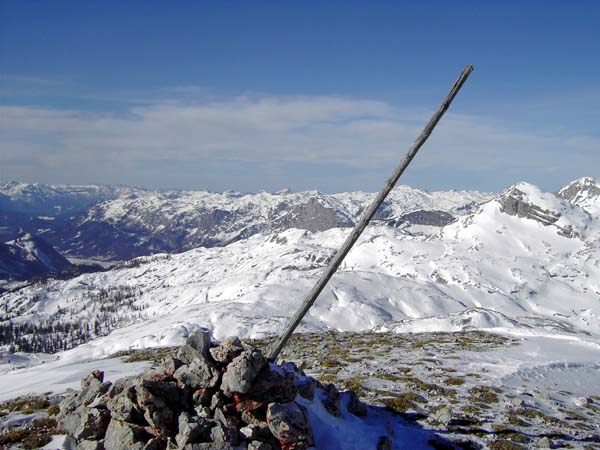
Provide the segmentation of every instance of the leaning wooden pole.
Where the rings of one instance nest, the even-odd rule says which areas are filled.
[[[437,124],[449,107],[454,98],[470,74],[473,70],[473,66],[468,64],[462,72],[449,93],[404,157],[365,212],[342,246],[337,252],[318,281],[306,297],[301,306],[288,322],[279,338],[274,343],[270,350],[269,359],[275,361],[290,337],[303,318],[314,303],[323,289],[334,274],[343,260],[362,233],[375,213],[419,150],[429,137]]]

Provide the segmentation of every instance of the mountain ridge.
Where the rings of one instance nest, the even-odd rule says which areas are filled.
[[[545,193],[532,185],[516,184],[527,206],[556,214],[554,223],[539,215],[516,214],[502,207],[508,195],[514,195],[513,186],[478,206],[469,213],[432,234],[416,235],[381,223],[369,226],[302,324],[303,331],[391,329],[421,331],[508,327],[531,332],[542,330],[563,333],[590,333],[600,336],[600,238],[596,232],[599,222],[582,208],[550,193]],[[50,323],[69,323],[73,331],[83,317],[93,328],[98,321],[98,332],[83,329],[80,335],[59,336],[61,342],[73,343],[59,349],[69,348],[101,335],[80,350],[104,355],[130,346],[166,345],[198,326],[210,327],[218,338],[233,334],[256,338],[277,332],[291,315],[348,233],[348,227],[315,232],[293,229],[254,235],[221,247],[197,248],[180,254],[147,256],[124,263],[102,273],[88,274],[66,281],[51,281],[42,286],[33,286],[0,297],[2,320],[24,325],[21,336],[35,324],[41,337]],[[570,223],[572,233],[563,232]]]

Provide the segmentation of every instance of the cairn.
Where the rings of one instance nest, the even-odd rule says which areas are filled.
[[[340,417],[340,394],[334,385],[323,386],[318,381],[306,376],[292,363],[270,364],[261,351],[244,344],[237,338],[230,338],[218,345],[211,343],[210,332],[203,331],[190,336],[175,357],[164,358],[157,369],[150,369],[140,376],[124,378],[111,383],[103,381],[103,372],[96,370],[83,379],[81,391],[68,393],[60,405],[59,426],[76,441],[78,450],[157,450],[176,449],[195,450],[245,449],[249,450],[306,449],[315,446],[307,409],[297,399],[313,400],[316,394],[329,414]],[[352,392],[348,392],[347,410],[358,416],[366,415],[367,409]]]

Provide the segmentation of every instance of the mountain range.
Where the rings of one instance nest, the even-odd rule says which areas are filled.
[[[374,330],[419,331],[510,328],[524,333],[549,332],[599,335],[600,327],[600,182],[584,177],[551,194],[527,183],[518,183],[495,195],[466,192],[429,193],[402,187],[391,197],[378,219],[365,232],[302,323],[303,330]],[[266,193],[259,194],[161,193],[145,191],[130,197],[103,201],[86,210],[91,223],[136,223],[147,230],[186,229],[188,223],[198,224],[197,211],[226,211],[211,225],[221,232],[212,238],[220,245],[202,246],[176,254],[156,254],[127,261],[102,272],[85,274],[69,280],[49,280],[0,296],[3,345],[15,344],[32,351],[58,351],[86,343],[80,350],[96,356],[131,347],[168,345],[200,326],[211,328],[217,338],[232,335],[259,337],[280,331],[349,232],[349,228],[372,194]],[[313,228],[297,226],[314,215]],[[413,214],[422,223],[411,223],[401,218]],[[430,213],[445,218],[442,224],[430,220]],[[320,222],[322,206],[331,214]],[[283,203],[288,206],[279,217],[275,212]],[[173,220],[167,224],[151,220],[158,217]],[[243,223],[235,225],[235,214],[243,215]],[[240,230],[251,230],[247,235],[240,235]]]
[[[267,233],[297,228],[315,232],[340,227],[351,227],[375,195],[359,192],[332,194],[323,194],[317,191],[293,193],[286,190],[273,193],[244,194],[235,192],[214,193],[203,191],[154,191],[137,188],[98,186],[56,186],[11,182],[0,185],[0,242],[12,239],[22,230],[44,238],[62,254],[71,258],[122,261],[140,256],[166,252],[180,252],[199,247],[223,246],[260,233]],[[450,222],[490,196],[490,194],[468,191],[430,192],[399,185],[377,213],[376,220],[393,226],[422,225],[442,226]]]

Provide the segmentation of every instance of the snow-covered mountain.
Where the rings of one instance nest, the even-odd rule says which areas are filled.
[[[546,331],[600,334],[600,220],[592,213],[600,202],[600,196],[587,195],[585,206],[576,204],[581,195],[571,191],[568,197],[545,192],[532,185],[519,182],[433,234],[418,235],[404,229],[380,225],[370,225],[301,325],[306,330],[353,330],[388,329],[403,331],[457,330],[472,328],[517,328],[527,332]],[[255,337],[278,332],[306,294],[349,231],[340,227],[314,232],[293,228],[249,237],[221,247],[195,249],[179,254],[142,257],[101,273],[88,274],[66,281],[52,281],[0,296],[0,312],[7,336],[11,332],[30,343],[34,332],[38,350],[68,348],[99,335],[110,334],[85,344],[81,351],[104,354],[132,346],[163,345],[176,342],[191,329],[204,326],[212,329],[217,338],[233,334]]]
[[[26,279],[43,276],[55,275],[71,267],[71,264],[52,247],[49,243],[42,239],[27,233],[22,233],[15,239],[5,243],[0,243],[0,279]]]
[[[135,188],[121,186],[89,185],[51,185],[36,183],[25,183],[13,181],[0,184],[0,209],[8,211],[18,211],[22,213],[37,214],[54,215],[82,210],[95,203],[135,192]]]
[[[245,194],[234,192],[214,193],[203,191],[154,191],[130,188],[108,188],[100,186],[74,186],[71,195],[75,199],[69,214],[31,217],[23,214],[30,210],[4,212],[0,211],[0,237],[4,226],[7,236],[21,228],[43,236],[62,253],[71,257],[121,261],[140,256],[164,252],[181,252],[202,246],[206,247],[221,246],[261,233],[267,233],[294,228],[316,231],[352,226],[376,194],[357,192],[328,195],[316,191]],[[438,228],[467,212],[477,204],[490,198],[490,194],[468,191],[430,192],[399,185],[378,212],[377,218],[394,226],[409,227],[413,225]],[[66,201],[69,187],[59,186],[27,185],[12,183],[0,189],[16,205],[27,199],[33,204],[44,204],[54,197]]]

